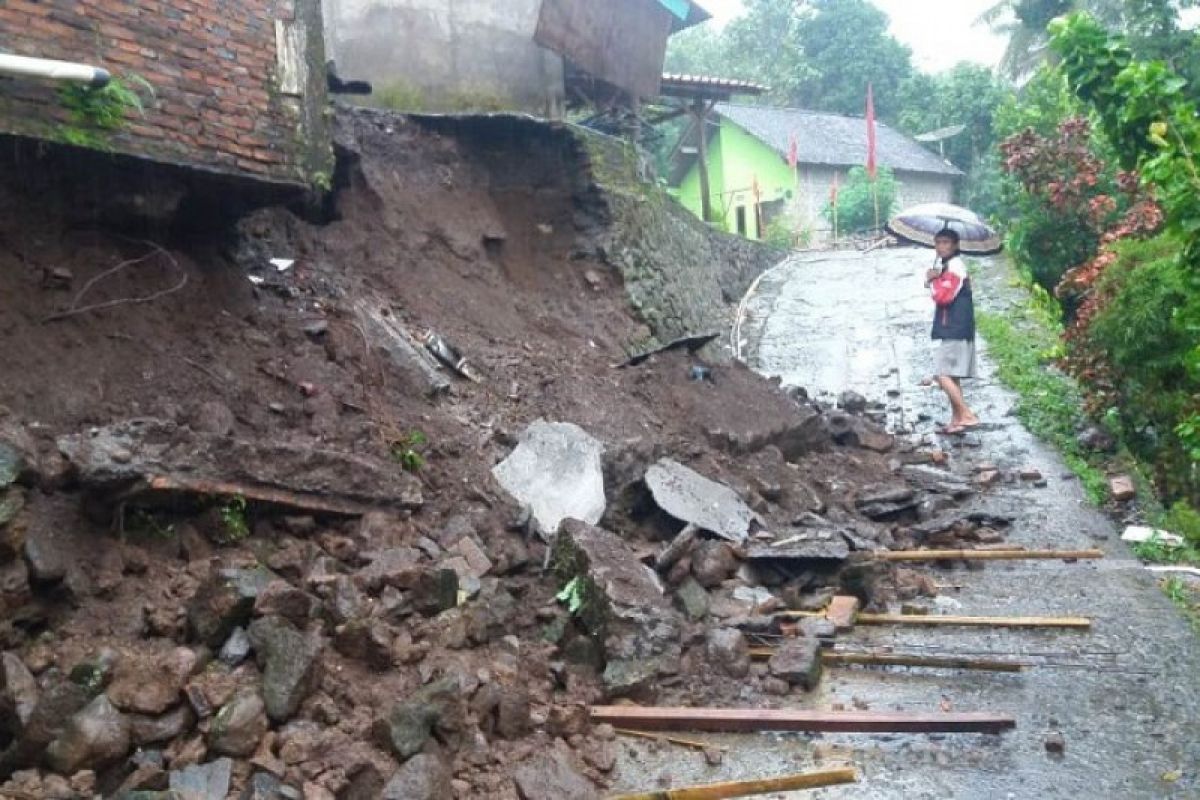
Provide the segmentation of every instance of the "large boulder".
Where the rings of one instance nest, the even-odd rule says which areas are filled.
[[[594,524],[600,521],[607,507],[605,494],[602,461],[603,445],[577,426],[569,423],[554,423],[538,420],[523,432],[518,445],[511,455],[493,469],[493,474],[502,487],[519,503],[530,509],[534,526],[540,535],[548,541],[554,536],[563,520],[570,518]]]
[[[116,664],[112,680],[106,691],[111,702],[122,711],[148,715],[160,715],[179,702],[181,690],[196,667],[199,658],[192,650],[180,647],[163,652],[149,654],[129,653]]]

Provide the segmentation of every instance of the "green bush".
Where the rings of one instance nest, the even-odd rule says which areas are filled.
[[[1183,498],[1200,503],[1200,481],[1188,441],[1180,433],[1180,424],[1195,412],[1200,384],[1186,367],[1195,336],[1180,323],[1177,310],[1191,302],[1195,292],[1193,278],[1177,257],[1181,245],[1175,237],[1165,235],[1142,241],[1127,241],[1116,248],[1117,260],[1108,268],[1095,288],[1106,300],[1087,326],[1084,347],[1103,355],[1111,374],[1108,378],[1113,396],[1107,415],[1134,454],[1154,465],[1159,491],[1170,499]]]
[[[849,172],[845,185],[840,188],[838,198],[838,228],[840,233],[852,233],[876,228],[876,209],[874,193],[878,192],[878,219],[881,226],[895,210],[898,188],[898,184],[892,171],[886,167],[878,167],[876,181],[872,181],[863,167],[854,167]],[[833,208],[831,203],[827,203],[823,211],[825,218],[833,222]]]

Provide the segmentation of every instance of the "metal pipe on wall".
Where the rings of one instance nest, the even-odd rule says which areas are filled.
[[[86,84],[94,88],[101,88],[107,85],[111,79],[109,71],[84,64],[6,54],[0,54],[0,75],[8,75],[43,78],[57,81]]]

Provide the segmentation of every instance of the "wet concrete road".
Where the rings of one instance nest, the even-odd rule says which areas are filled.
[[[675,749],[658,753],[627,743],[619,789],[657,788],[656,778],[669,775],[673,785],[768,776],[849,762],[860,770],[859,785],[777,796],[829,798],[1018,798],[1200,798],[1200,641],[1117,536],[1114,524],[1092,507],[1059,458],[1006,415],[1015,399],[995,381],[983,344],[981,380],[967,384],[968,400],[990,428],[950,447],[952,471],[969,475],[974,464],[990,461],[1009,471],[1034,466],[1050,481],[1047,489],[1005,483],[968,502],[966,507],[1015,516],[1009,542],[1039,548],[1104,548],[1109,558],[1096,563],[995,562],[978,571],[955,568],[941,571],[938,582],[961,585],[935,602],[933,612],[987,615],[1084,615],[1093,619],[1092,631],[859,628],[849,639],[855,646],[1018,656],[1038,665],[1019,674],[841,668],[828,671],[819,692],[795,701],[805,707],[935,712],[939,710],[1010,712],[1018,728],[1000,736],[971,735],[871,736],[854,735],[710,737],[732,748],[721,768],[705,767],[702,756]],[[888,405],[891,425],[934,442],[936,424],[948,418],[942,393],[919,385],[932,363],[928,332],[931,310],[920,276],[931,261],[929,250],[798,256],[765,275],[747,306],[741,333],[744,357],[761,371],[830,398],[848,387]],[[994,263],[975,288],[981,304],[993,305],[1011,300],[1002,263]],[[1044,740],[1059,731],[1067,744],[1063,756],[1048,755]]]

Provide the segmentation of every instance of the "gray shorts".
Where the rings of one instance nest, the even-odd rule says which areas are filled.
[[[935,357],[935,374],[939,376],[946,376],[956,378],[977,378],[976,348],[973,340],[946,339],[940,341]]]

